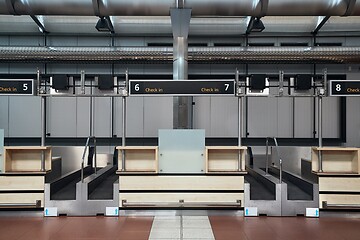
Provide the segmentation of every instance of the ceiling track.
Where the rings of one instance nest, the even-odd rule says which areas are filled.
[[[151,63],[172,63],[173,59],[173,47],[0,47],[0,62],[6,63],[13,62],[50,63],[130,63],[134,64]],[[334,63],[338,64],[349,63],[360,63],[360,47],[189,47],[188,60],[191,63]]]

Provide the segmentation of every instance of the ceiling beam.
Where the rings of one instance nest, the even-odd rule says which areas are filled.
[[[321,21],[319,21],[317,26],[316,27],[312,32],[313,35],[316,35],[319,31],[325,24],[330,18],[330,16],[326,16],[324,17],[323,17]]]
[[[30,15],[30,16],[37,25],[38,26],[40,31],[45,34],[48,33],[49,33],[46,29],[42,22],[38,19],[38,17],[34,15]]]
[[[255,17],[252,16],[250,19],[250,21],[249,21],[247,26],[246,35],[250,34],[253,24],[255,20]]]

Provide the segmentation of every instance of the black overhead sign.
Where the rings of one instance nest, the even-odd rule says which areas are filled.
[[[34,81],[31,79],[0,79],[0,95],[34,95]]]
[[[181,96],[208,95],[235,95],[235,85],[234,80],[130,80],[130,95],[135,95],[137,96],[146,95]]]
[[[341,81],[339,80],[331,80],[330,83],[330,96],[360,96],[360,80],[355,80],[351,81],[345,80]]]

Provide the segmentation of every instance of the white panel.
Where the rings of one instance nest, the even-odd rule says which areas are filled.
[[[12,97],[9,97],[9,137],[40,137],[41,133],[41,115],[40,117],[41,112],[40,97],[26,96],[16,96]]]
[[[193,101],[195,102],[193,113],[194,129],[205,129],[206,138],[207,137],[211,135],[211,109],[210,107],[211,97],[194,97]]]
[[[173,129],[173,97],[144,97],[144,137],[158,137],[158,129]]]
[[[47,38],[47,42],[49,46],[77,46],[78,44],[78,37],[72,36],[51,36]]]
[[[295,112],[294,120],[295,124],[295,138],[312,138],[314,129],[313,128],[313,119],[314,115],[313,110],[313,98],[303,98],[297,97],[299,98],[295,98],[295,104],[294,108]]]
[[[90,47],[97,46],[102,46],[107,47],[111,46],[111,38],[107,36],[105,37],[78,37],[78,46]]]
[[[276,136],[278,131],[277,130],[277,98],[261,97],[248,97],[248,127],[249,137],[259,137]]]
[[[0,129],[4,129],[4,136],[7,137],[8,137],[9,123],[9,117],[8,113],[9,107],[9,97],[7,96],[0,96]]]
[[[170,64],[151,64],[147,65],[144,65],[144,73],[147,74],[159,74],[159,73],[163,74],[167,74],[172,75],[173,73],[173,66]]]
[[[9,41],[9,36],[0,36],[0,46],[8,46],[10,44]]]
[[[79,137],[88,137],[90,134],[90,98],[86,97],[77,97],[77,108],[76,115],[77,113],[76,120],[76,136]]]
[[[10,45],[13,46],[36,46],[36,47],[45,45],[44,44],[44,38],[39,36],[25,36],[27,37],[19,36],[10,36]],[[36,26],[35,23],[34,25]]]
[[[278,130],[276,135],[277,137],[290,138],[292,137],[293,121],[292,111],[293,107],[293,98],[290,98],[285,97],[281,98],[277,98],[278,106],[277,111],[278,109],[277,116],[277,120],[278,118],[277,124],[277,128]]]
[[[112,110],[111,103],[111,98],[109,97],[101,97],[99,98],[94,98],[94,114],[95,112],[94,119],[94,133],[96,137],[111,137],[111,129],[112,123],[111,108]]]
[[[47,67],[47,72],[50,74],[76,74],[77,72],[77,65],[75,64],[48,64]]]
[[[143,137],[144,135],[144,98],[142,97],[128,97],[127,100],[127,105],[126,132],[127,137]],[[121,100],[120,98],[116,98],[119,100],[117,102],[119,111],[117,111],[117,135],[121,137],[122,131],[121,123],[122,125],[121,118],[122,120],[121,110],[120,106],[122,105]]]
[[[79,64],[78,66],[77,64],[78,74],[80,74],[83,69],[85,72],[85,74],[111,74],[111,66],[110,64],[104,65],[106,64]]]
[[[211,128],[210,137],[236,137],[238,130],[238,103],[237,98],[233,97],[211,97],[211,121],[210,119]]]
[[[38,68],[42,71],[41,67],[42,69],[43,64],[29,64],[18,63],[14,64],[9,64],[9,73],[14,74],[20,74],[24,73],[29,74],[33,74],[35,75]]]
[[[49,98],[48,102],[50,102],[50,122],[48,127],[51,137],[76,137],[76,128],[77,124],[76,117],[76,98],[72,97],[55,97],[53,98]]]

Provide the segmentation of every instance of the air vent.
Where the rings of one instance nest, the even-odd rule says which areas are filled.
[[[274,43],[249,43],[248,46],[253,47],[265,47],[274,46]]]
[[[329,47],[342,46],[342,43],[316,43],[316,47],[317,46]]]
[[[214,43],[214,47],[240,47],[243,45],[240,43]]]
[[[298,46],[300,47],[309,46],[309,43],[305,42],[283,42],[285,43],[281,43],[280,46],[289,47],[293,47]]]
[[[173,45],[173,43],[165,42],[161,43],[147,43],[147,46],[150,47],[172,47]]]

